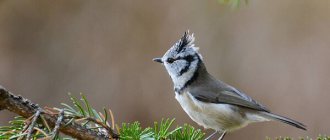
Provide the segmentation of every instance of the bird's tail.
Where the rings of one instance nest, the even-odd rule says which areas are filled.
[[[264,114],[266,118],[270,119],[271,120],[275,120],[288,124],[303,130],[307,130],[306,125],[303,124],[299,122],[289,118],[278,115],[268,112],[264,112],[261,114]]]

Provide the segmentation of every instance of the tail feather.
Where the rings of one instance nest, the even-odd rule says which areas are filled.
[[[266,117],[272,120],[275,120],[288,124],[303,130],[307,130],[307,129],[306,125],[303,124],[299,122],[289,118],[282,116],[267,112],[265,112],[263,113],[267,116]]]

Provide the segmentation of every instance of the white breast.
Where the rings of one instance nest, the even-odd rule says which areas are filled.
[[[245,122],[245,118],[242,114],[234,110],[238,108],[237,107],[227,104],[222,104],[206,103],[199,101],[193,97],[190,93],[186,92],[181,93],[183,94],[177,94],[176,92],[176,98],[184,110],[190,117],[191,119],[197,123],[205,128],[209,128],[220,131],[231,131],[242,127],[248,124],[246,120]]]

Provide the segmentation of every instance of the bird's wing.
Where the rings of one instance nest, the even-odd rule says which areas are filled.
[[[226,85],[227,86],[216,90],[208,88],[203,88],[193,89],[189,90],[189,93],[198,100],[203,102],[212,103],[218,103],[229,104],[244,107],[255,110],[262,111],[270,112],[267,108],[254,100],[250,97],[243,93],[233,87]]]

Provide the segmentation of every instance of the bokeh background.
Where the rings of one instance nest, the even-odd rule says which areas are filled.
[[[253,124],[240,130],[227,135],[227,139],[263,139],[267,136],[271,137],[280,136],[310,136],[314,137],[320,134],[329,134],[330,124],[330,111],[329,107],[330,89],[330,0],[324,0],[267,0],[250,0],[247,5],[243,4],[237,9],[232,9],[228,6],[220,5],[217,0],[199,1],[185,0],[181,1],[171,0],[162,1],[148,0],[141,1],[131,0],[108,0],[88,1],[72,0],[40,1],[0,0],[0,84],[15,93],[20,94],[43,106],[60,106],[60,102],[69,102],[67,93],[70,92],[78,97],[80,92],[86,94],[92,105],[97,108],[108,107],[112,109],[117,123],[139,121],[145,126],[149,125],[162,118],[176,118],[176,124],[189,123],[198,127],[183,111],[175,99],[171,80],[163,67],[150,60],[154,57],[160,56],[175,42],[179,39],[185,30],[189,29],[196,35],[196,43],[204,57],[208,70],[216,77],[244,91],[249,95],[264,104],[274,112],[296,119],[308,125],[308,131],[302,131],[278,122],[272,122]],[[0,125],[7,124],[14,114],[3,110],[0,114]]]

